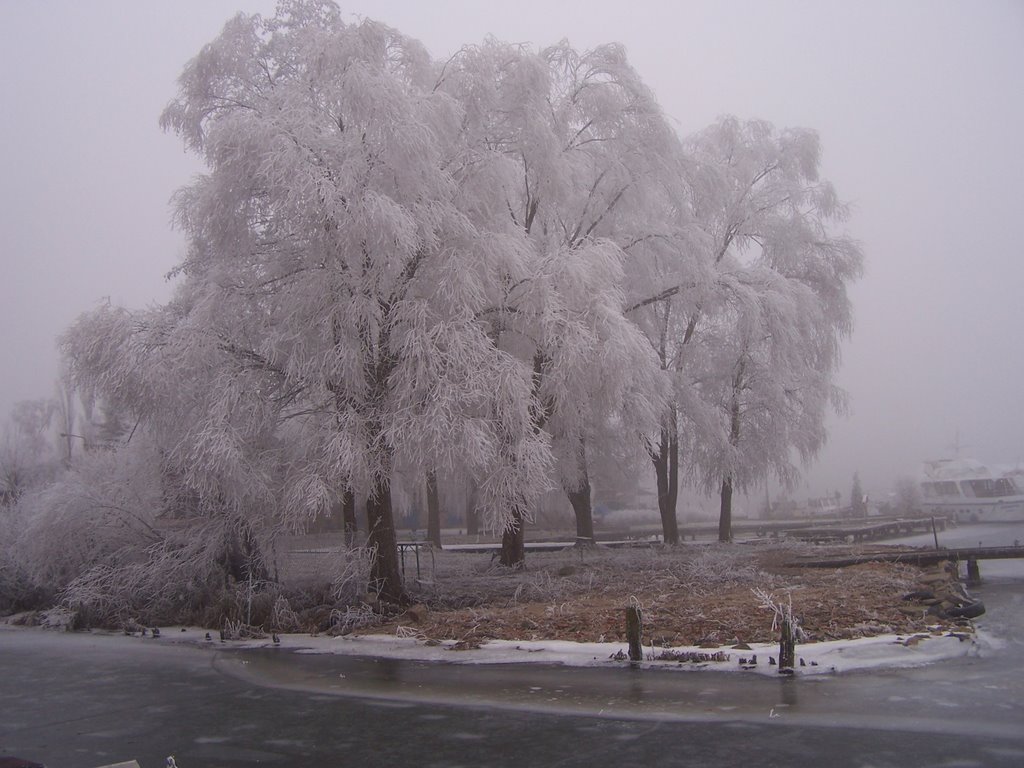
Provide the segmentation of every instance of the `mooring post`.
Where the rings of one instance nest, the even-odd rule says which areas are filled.
[[[795,639],[791,619],[789,616],[784,616],[781,623],[780,642],[778,673],[791,675],[794,671],[795,661]]]
[[[971,556],[967,561],[967,579],[969,584],[977,584],[981,582],[980,571],[977,558]]]
[[[931,526],[932,526],[935,548],[937,551],[939,548],[935,518],[933,515],[931,518]]]
[[[629,648],[628,653],[630,661],[642,661],[642,656],[641,634],[642,630],[642,618],[639,606],[632,605],[626,608],[626,631]]]

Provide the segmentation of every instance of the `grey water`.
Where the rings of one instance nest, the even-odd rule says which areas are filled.
[[[161,765],[169,753],[183,766],[313,765],[542,766],[644,765],[661,766],[793,765],[868,766],[1024,766],[1024,605],[1024,562],[982,561],[983,584],[971,590],[984,600],[989,611],[975,622],[983,638],[968,655],[919,668],[879,670],[787,679],[756,675],[627,667],[573,668],[550,665],[457,665],[294,653],[286,650],[212,651],[135,638],[0,630],[0,754],[34,759],[52,766],[89,767],[134,758],[144,767]],[[1024,536],[1024,525],[964,527],[940,534],[940,543],[949,546],[1009,544]]]
[[[317,766],[458,766],[591,768],[604,765],[766,768],[827,763],[831,768],[891,768],[910,766],[1019,766],[1024,763],[1024,740],[1019,736],[920,730],[910,727],[863,727],[840,718],[820,725],[801,724],[785,717],[752,721],[726,713],[702,719],[600,715],[490,706],[469,700],[457,705],[425,701],[363,698],[277,688],[221,673],[217,660],[236,655],[131,638],[0,630],[0,754],[35,760],[51,767],[90,768],[135,758],[143,768],[162,766],[170,754],[182,768],[270,765],[283,768]],[[393,666],[383,677],[400,672],[416,680],[415,664],[400,670]],[[731,693],[709,691],[712,702]]]

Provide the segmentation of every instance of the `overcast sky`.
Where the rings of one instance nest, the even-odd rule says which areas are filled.
[[[850,417],[831,420],[831,439],[797,495],[849,490],[855,469],[868,490],[887,492],[898,474],[917,474],[921,460],[949,453],[957,429],[968,454],[992,463],[1024,460],[1024,254],[1020,232],[1024,203],[1024,1],[675,2],[363,0],[341,4],[344,11],[379,19],[422,41],[438,58],[487,36],[543,46],[565,38],[580,49],[615,40],[625,45],[632,62],[685,135],[725,114],[817,129],[824,144],[824,173],[855,209],[847,231],[863,243],[868,273],[853,289],[857,323],[838,378],[853,400]],[[135,307],[166,300],[172,287],[163,278],[184,252],[183,239],[170,229],[168,198],[200,168],[172,136],[163,134],[156,123],[183,66],[236,10],[273,14],[273,0],[31,2],[0,0],[0,400],[0,422],[15,400],[50,395],[58,364],[53,340],[75,317],[105,299]]]

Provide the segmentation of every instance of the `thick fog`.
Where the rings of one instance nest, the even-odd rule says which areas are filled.
[[[566,37],[579,49],[610,41],[623,42],[633,63],[683,134],[698,130],[725,113],[816,129],[822,137],[825,175],[854,209],[846,230],[863,243],[868,272],[853,290],[857,324],[837,380],[852,398],[849,416],[831,419],[831,438],[798,495],[848,490],[855,470],[868,490],[883,494],[898,474],[915,474],[922,460],[949,453],[958,430],[966,454],[994,463],[1024,460],[1024,341],[1024,259],[1017,225],[1024,210],[1024,3],[988,2],[533,2],[496,3],[362,0],[342,4],[346,11],[379,19],[422,41],[437,58],[487,36],[544,46]],[[78,314],[104,300],[136,307],[168,299],[172,285],[163,278],[183,253],[183,239],[170,228],[169,196],[200,168],[156,123],[182,67],[236,10],[270,13],[272,1],[228,0],[155,4],[130,2],[8,2],[0,26],[0,233],[0,419],[16,400],[49,395],[58,370],[54,339]]]

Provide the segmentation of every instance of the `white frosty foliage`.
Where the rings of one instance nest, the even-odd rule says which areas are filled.
[[[725,478],[741,487],[769,473],[794,477],[790,451],[809,459],[823,443],[823,409],[839,399],[830,381],[851,319],[846,285],[861,269],[858,246],[830,231],[846,214],[830,185],[817,178],[820,148],[815,134],[726,118],[683,145],[618,45],[579,52],[564,42],[540,51],[490,40],[435,63],[419,43],[374,20],[347,24],[331,2],[282,2],[274,18],[238,14],[186,67],[161,122],[206,162],[206,172],[176,196],[177,223],[190,238],[176,297],[164,306],[134,313],[104,305],[81,318],[63,338],[73,377],[85,392],[145,425],[160,447],[162,466],[197,496],[199,509],[242,521],[300,526],[353,492],[367,498],[374,556],[390,558],[391,572],[371,576],[378,582],[398,579],[390,505],[392,485],[415,488],[424,477],[472,480],[485,521],[500,531],[518,523],[551,484],[589,495],[589,466],[629,465],[676,450],[676,423],[683,423],[693,475],[710,487]]]
[[[637,326],[624,316],[626,247],[668,227],[664,219],[651,216],[652,200],[662,193],[678,162],[678,145],[659,108],[617,46],[605,46],[578,53],[564,42],[535,54],[527,48],[489,40],[479,47],[465,48],[444,66],[443,84],[465,104],[467,134],[474,138],[478,158],[499,154],[504,162],[493,162],[504,198],[497,207],[527,238],[536,258],[533,273],[509,281],[506,301],[509,311],[494,325],[505,347],[534,358],[534,387],[542,405],[536,422],[552,435],[562,486],[571,490],[586,480],[587,453],[613,452],[626,461],[642,453],[642,435],[655,427],[662,411],[665,392],[652,351]]]
[[[840,344],[852,329],[852,313],[846,286],[861,273],[862,256],[857,244],[833,231],[847,216],[831,185],[819,178],[820,146],[816,133],[804,130],[778,131],[769,123],[725,118],[690,140],[688,149],[694,161],[694,213],[705,232],[708,260],[717,274],[700,295],[699,325],[686,361],[695,393],[683,410],[691,425],[692,473],[710,491],[726,480],[743,490],[770,473],[790,484],[800,472],[793,458],[805,463],[816,455],[826,440],[824,420],[827,407],[843,408],[843,394],[831,383],[839,362]]]
[[[205,495],[222,495],[237,507],[269,507],[277,498],[292,519],[320,512],[347,487],[378,493],[398,465],[447,470],[465,466],[481,478],[482,498],[498,527],[546,486],[550,462],[546,436],[537,433],[532,356],[497,344],[512,284],[530,297],[538,288],[539,253],[511,220],[492,181],[506,177],[505,158],[465,132],[463,107],[438,81],[439,72],[419,44],[374,21],[345,25],[330,6],[295,2],[270,21],[240,15],[185,68],[178,98],[164,112],[163,122],[206,160],[209,173],[178,195],[178,220],[193,244],[180,270],[184,282],[174,303],[137,317],[105,307],[81,321],[65,340],[80,378],[152,420],[193,487]]]

